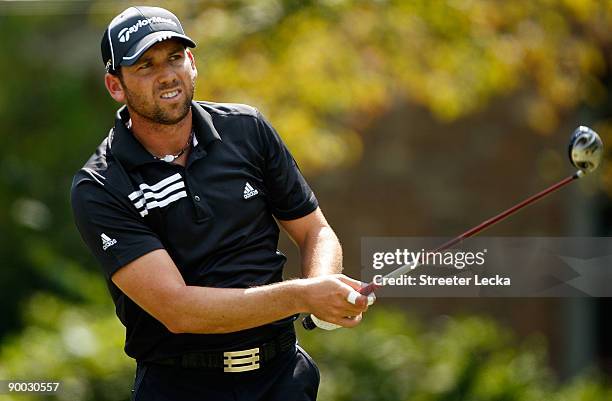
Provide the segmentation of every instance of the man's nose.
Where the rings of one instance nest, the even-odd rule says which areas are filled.
[[[178,76],[174,70],[168,66],[164,66],[159,69],[157,77],[157,81],[159,85],[164,86],[170,86],[169,84],[178,82]]]

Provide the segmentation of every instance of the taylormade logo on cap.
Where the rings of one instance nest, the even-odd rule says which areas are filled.
[[[150,24],[161,23],[166,23],[171,24],[175,26],[179,26],[172,19],[160,17],[152,17],[150,18],[138,20],[135,24],[128,28],[123,28],[118,34],[118,38],[120,42],[124,43],[130,41],[130,35],[137,32],[140,28],[146,26]]]

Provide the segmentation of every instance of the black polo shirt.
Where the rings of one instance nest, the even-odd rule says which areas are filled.
[[[153,250],[166,249],[188,285],[225,288],[244,288],[282,281],[282,271],[286,258],[277,249],[279,229],[274,218],[290,220],[305,216],[318,208],[317,200],[299,170],[293,158],[276,132],[257,110],[247,105],[192,102],[194,137],[193,146],[185,167],[157,160],[138,142],[127,127],[129,116],[126,106],[118,110],[114,127],[86,164],[75,176],[72,187],[72,205],[77,226],[85,242],[102,266],[120,320],[126,327],[126,354],[139,360],[147,360],[196,351],[245,348],[267,339],[292,325],[292,318],[256,328],[228,334],[174,334],[122,293],[111,281],[112,275],[123,266]]]

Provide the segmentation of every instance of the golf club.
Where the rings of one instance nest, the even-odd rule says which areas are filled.
[[[595,170],[599,165],[603,156],[603,143],[597,133],[589,127],[579,126],[572,134],[568,148],[570,161],[578,170],[572,175],[547,188],[459,235],[436,248],[433,252],[446,250],[465,239],[473,236],[551,193],[563,187],[586,174]],[[311,330],[317,327],[328,329],[338,328],[338,326],[321,320],[312,315],[303,318],[302,325],[307,330]],[[383,279],[397,277],[415,268],[414,264],[409,264],[400,267],[386,275]],[[381,286],[372,282],[359,289],[358,293],[368,296]]]

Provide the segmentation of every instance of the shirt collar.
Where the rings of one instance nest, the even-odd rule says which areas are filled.
[[[211,115],[198,103],[192,100],[193,127],[197,141],[197,145],[206,148],[208,144],[216,140],[221,141],[221,137],[214,126]]]
[[[112,154],[128,169],[132,169],[144,164],[157,161],[141,144],[127,127],[128,122],[130,118],[127,107],[124,105],[116,113],[115,123],[111,140],[109,144]],[[196,102],[192,101],[193,128],[195,133],[194,148],[199,147],[206,148],[210,142],[221,139],[213,123],[211,115]]]

